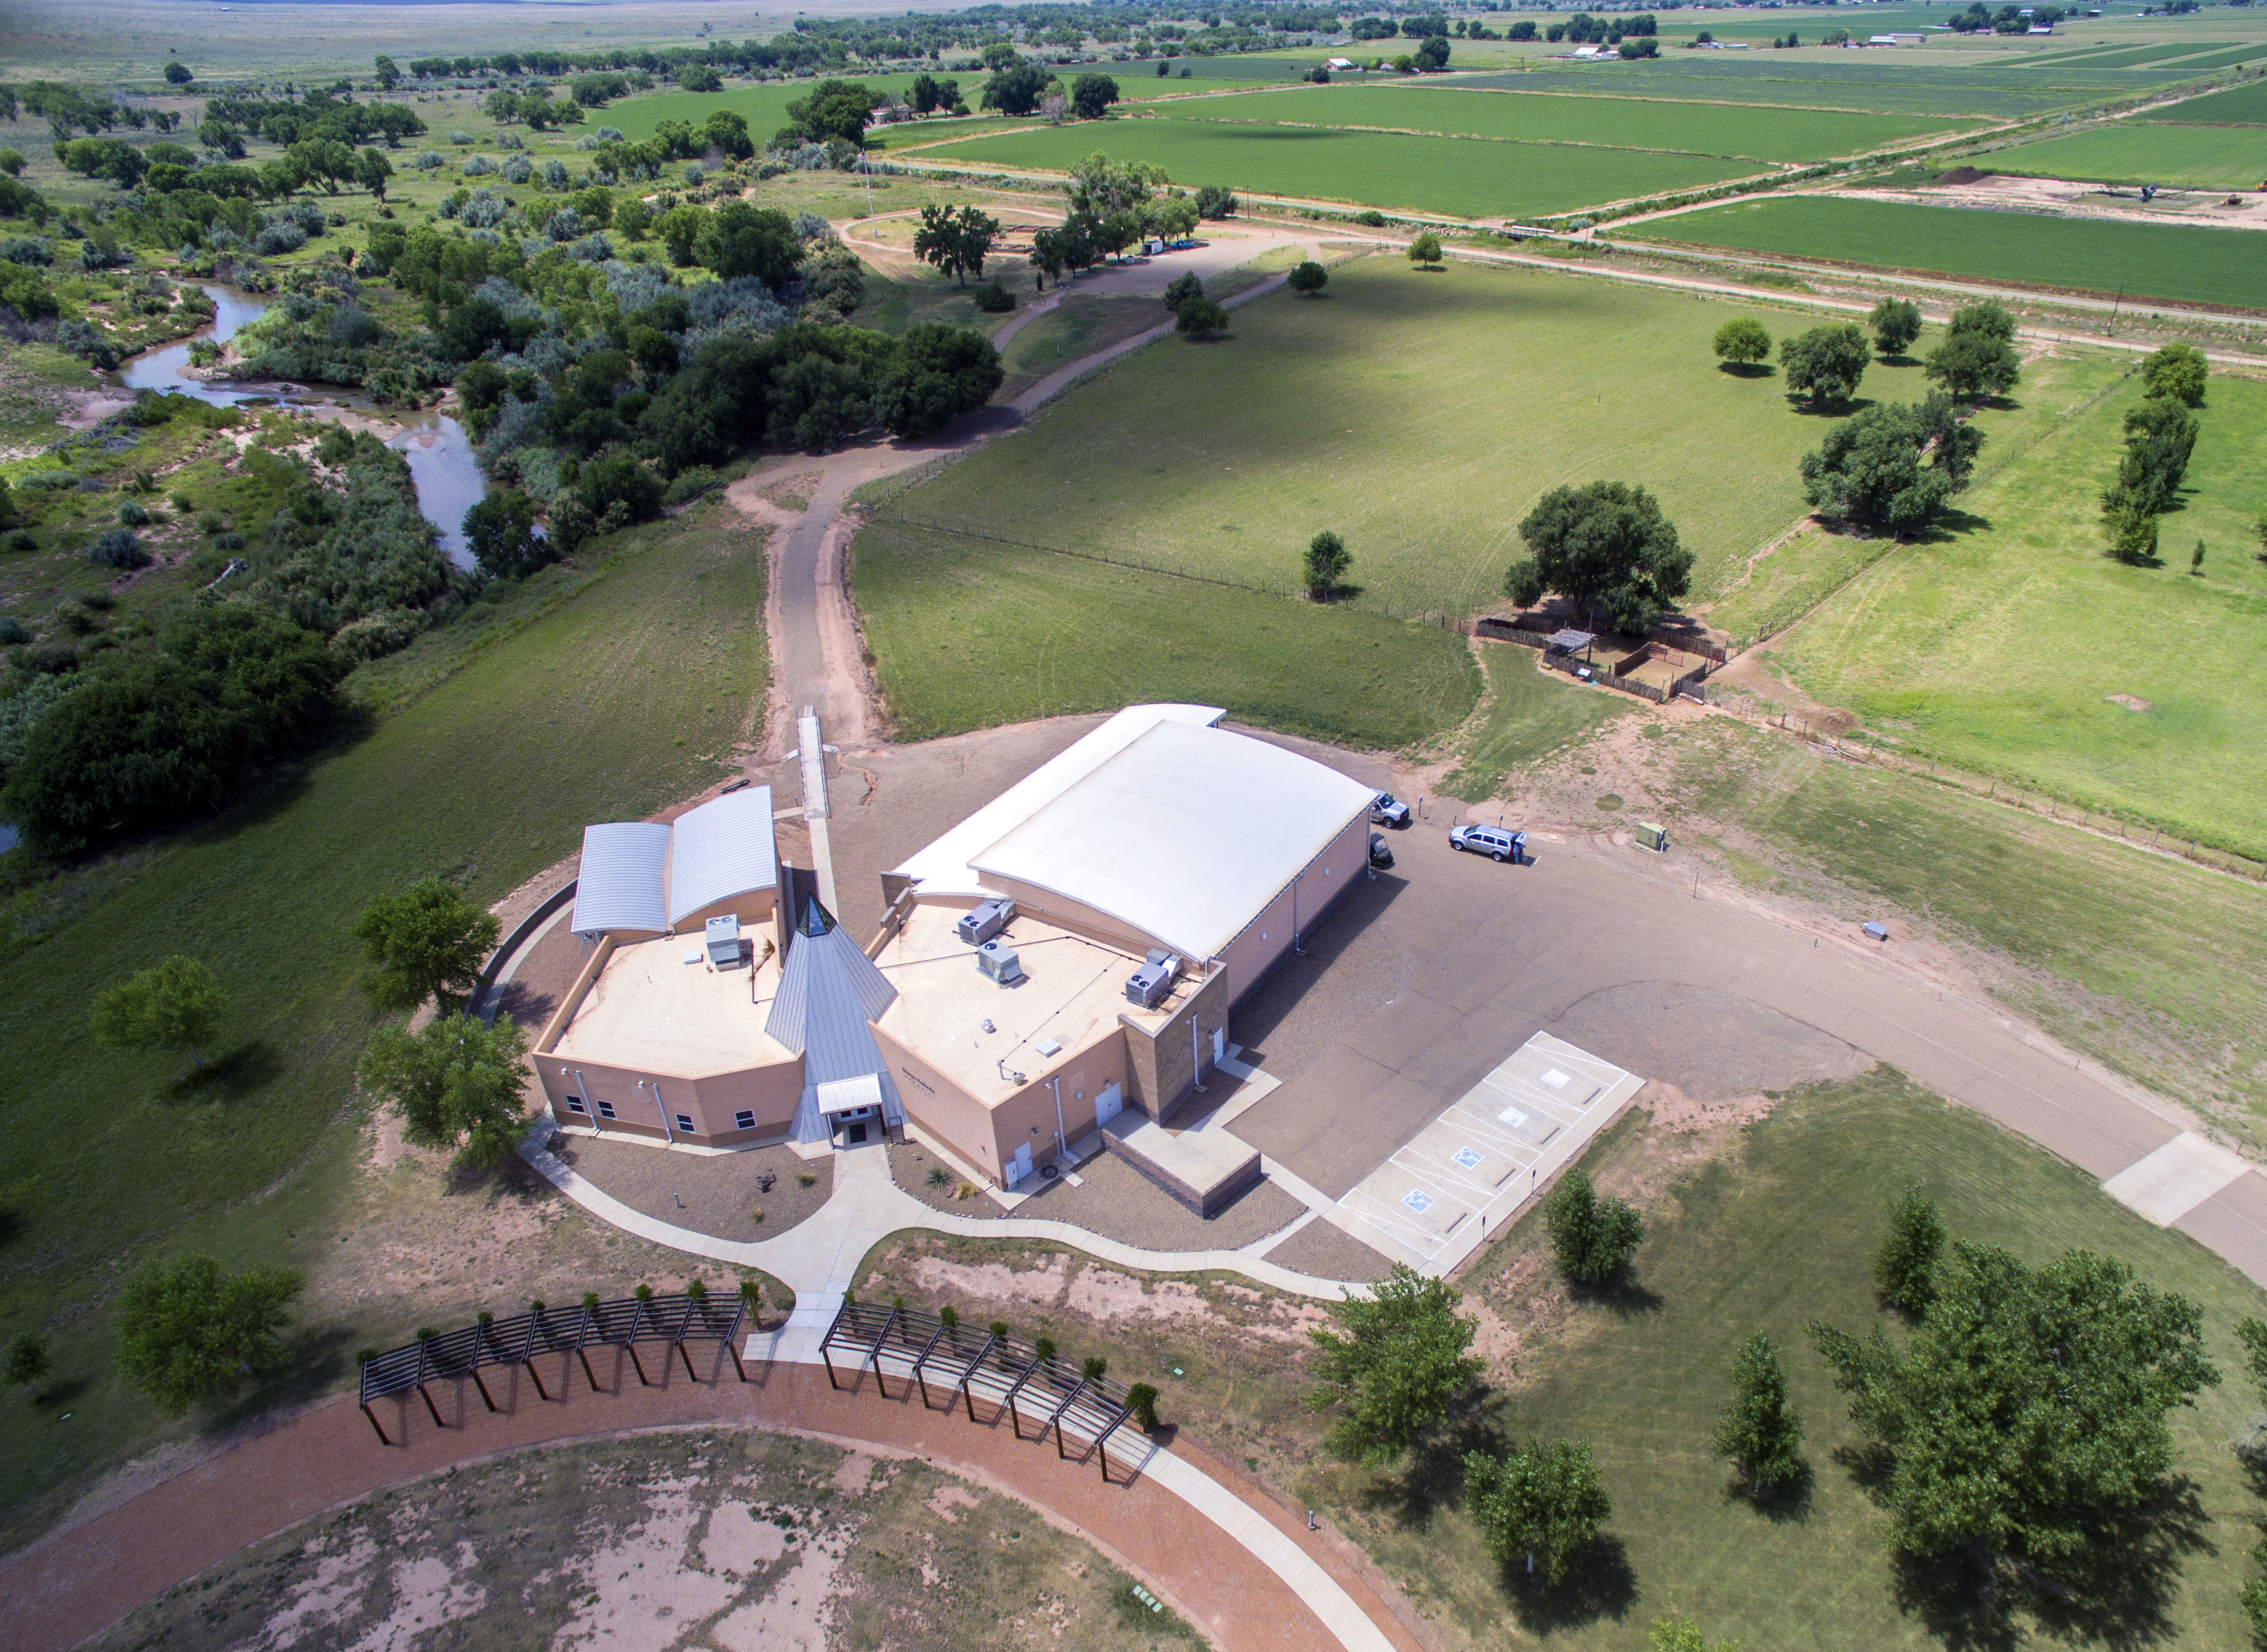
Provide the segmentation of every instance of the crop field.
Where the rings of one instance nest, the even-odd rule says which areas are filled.
[[[2152,184],[2217,190],[2254,190],[2267,175],[2267,131],[2243,126],[2204,126],[2121,122],[1997,152],[1989,157],[1993,170],[2005,173],[2129,185]]]
[[[2250,708],[2267,606],[2267,567],[2256,560],[2261,493],[2256,457],[2267,437],[2267,382],[2219,375],[2212,381],[2180,508],[2161,518],[2162,566],[2127,567],[2103,554],[2095,502],[2117,469],[2122,416],[2140,394],[2137,380],[2054,433],[2018,462],[1961,497],[1975,525],[1885,556],[1776,645],[1800,684],[1819,701],[1845,705],[1907,746],[2256,857],[2267,855],[2267,741]],[[2197,542],[2207,549],[2201,575],[2188,571]]]
[[[1680,152],[1776,162],[1800,162],[1867,151],[1917,137],[1959,130],[1963,122],[1939,118],[1642,102],[1612,99],[1526,95],[1508,92],[1461,92],[1449,87],[1335,86],[1266,92],[1180,105],[1169,112],[1176,119],[1395,128],[1446,135]]]
[[[2267,249],[2257,232],[2187,225],[2073,218],[1808,195],[1705,209],[1616,230],[1618,238],[1685,243],[2007,281],[2145,298],[2267,309]]]
[[[330,1246],[356,1168],[353,1067],[374,1020],[356,985],[363,966],[351,929],[368,899],[429,875],[460,878],[478,900],[494,900],[573,848],[588,820],[638,817],[707,784],[765,691],[763,542],[716,503],[594,547],[560,573],[589,582],[547,613],[494,638],[445,679],[275,791],[206,827],[72,870],[0,903],[0,1032],[17,1082],[42,1105],[0,1111],[0,1229],[10,1239],[0,1270],[0,1326],[49,1330],[71,1423],[0,1430],[1,1546],[52,1509],[56,1489],[154,1440],[157,1413],[112,1376],[107,1299],[124,1269],[150,1253],[206,1248],[231,1267],[254,1260],[304,1264]],[[174,1057],[118,1055],[91,1062],[81,1033],[93,993],[150,960],[153,951],[197,955],[217,973],[233,1005],[209,1078],[185,1084]],[[309,1365],[285,1380],[319,1387],[339,1376],[356,1327],[326,1326],[298,1351]],[[397,682],[459,642],[450,627],[379,664]]]
[[[1324,527],[1345,536],[1361,599],[1397,613],[1472,612],[1495,600],[1506,566],[1521,552],[1515,525],[1549,488],[1617,477],[1652,488],[1695,555],[1694,598],[1713,593],[1753,550],[1804,514],[1796,463],[1821,438],[1822,421],[1790,409],[1775,377],[1739,378],[1718,371],[1708,341],[1725,319],[1759,312],[1775,333],[1795,319],[1772,310],[1512,268],[1457,265],[1430,274],[1385,257],[1339,266],[1319,300],[1276,294],[1236,310],[1230,338],[1201,347],[1174,339],[1132,356],[1049,407],[1012,440],[993,444],[905,495],[905,516],[1283,591],[1296,591],[1301,549]],[[1919,368],[1869,370],[1867,391],[1894,382],[1920,394]]]
[[[927,158],[1061,172],[1098,149],[1116,159],[1160,165],[1176,185],[1222,185],[1243,191],[1471,217],[1538,217],[1632,196],[1701,187],[1757,172],[1756,165],[1705,157],[1550,145],[1481,143],[1445,137],[1270,125],[1241,126],[1185,119],[1082,123],[948,145],[924,151]]]
[[[2153,123],[2267,126],[2267,79],[2256,79],[2244,84],[2178,103],[2142,119]]]

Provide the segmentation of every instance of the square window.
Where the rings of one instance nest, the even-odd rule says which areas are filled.
[[[679,1113],[674,1116],[678,1130],[684,1134],[698,1134],[696,1127],[691,1117],[682,1113]]]
[[[755,1114],[752,1110],[742,1110],[735,1113],[735,1127],[741,1130],[754,1129],[756,1121]]]
[[[1402,1202],[1413,1211],[1421,1214],[1429,1209],[1434,1200],[1431,1196],[1419,1190],[1412,1190],[1404,1196]]]
[[[583,1099],[576,1096],[569,1096],[566,1099],[567,1107],[572,1112],[583,1115],[587,1111]]]
[[[1468,1146],[1459,1149],[1453,1156],[1454,1162],[1467,1170],[1477,1170],[1483,1162],[1483,1155]]]
[[[605,1119],[611,1120],[615,1118],[615,1111],[612,1103],[600,1098],[596,1104],[599,1116]]]

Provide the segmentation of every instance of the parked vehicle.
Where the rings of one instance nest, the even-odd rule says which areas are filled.
[[[1526,833],[1477,825],[1464,825],[1452,827],[1448,837],[1452,848],[1463,852],[1486,854],[1498,863],[1522,863],[1525,860]]]
[[[1372,869],[1390,869],[1396,863],[1391,850],[1382,834],[1373,832],[1368,836],[1368,863]]]
[[[1408,804],[1397,800],[1390,793],[1378,792],[1370,805],[1368,816],[1371,824],[1399,828],[1409,826],[1412,817]]]

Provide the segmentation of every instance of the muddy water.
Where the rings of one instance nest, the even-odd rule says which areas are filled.
[[[438,529],[442,548],[455,565],[468,569],[474,565],[465,547],[461,526],[465,512],[486,493],[486,481],[478,467],[468,437],[456,419],[438,413],[379,410],[362,393],[342,386],[312,388],[302,385],[206,381],[187,373],[192,339],[136,356],[123,363],[119,378],[126,388],[182,393],[214,406],[235,406],[256,399],[271,399],[319,416],[362,415],[392,427],[386,444],[403,453],[410,468],[421,511]],[[217,284],[202,284],[202,290],[217,307],[214,324],[193,336],[224,342],[267,310],[268,302],[238,290]]]

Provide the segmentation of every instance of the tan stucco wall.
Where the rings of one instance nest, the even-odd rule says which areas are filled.
[[[775,908],[776,891],[767,890],[740,894],[713,902],[675,923],[671,932],[679,935],[700,932],[709,919],[728,914],[736,916],[744,926],[771,922]],[[761,951],[761,940],[757,940],[757,951]]]
[[[598,1124],[601,1128],[634,1128],[643,1134],[665,1134],[653,1088],[640,1088],[640,1081],[657,1085],[671,1117],[667,1129],[674,1133],[674,1114],[686,1113],[694,1120],[693,1138],[708,1146],[777,1136],[789,1127],[803,1090],[803,1060],[797,1056],[736,1072],[691,1079],[581,1061],[569,1062],[547,1054],[533,1057],[536,1071],[555,1117],[565,1122]],[[586,1095],[586,1102],[608,1101],[616,1110],[613,1120],[569,1112],[565,1102],[569,1095]],[[752,1130],[740,1130],[734,1117],[740,1109],[756,1112],[756,1125]]]
[[[1065,1052],[1036,1077],[994,1105],[987,1105],[877,1026],[875,1040],[890,1067],[909,1119],[1001,1184],[1004,1165],[1020,1144],[1029,1143],[1036,1164],[1056,1151],[1056,1090],[1051,1080],[1060,1077],[1062,1124],[1068,1141],[1076,1142],[1094,1128],[1095,1099],[1104,1086],[1113,1082],[1126,1086],[1126,1043],[1121,1028],[1107,1028],[1083,1049]]]
[[[1351,880],[1361,876],[1367,865],[1368,823],[1366,811],[1341,830],[1301,875],[1295,885],[1295,916],[1302,933],[1350,887]],[[1294,890],[1288,886],[1225,947],[1221,956],[1228,975],[1229,999],[1239,999],[1274,963],[1293,941]]]

